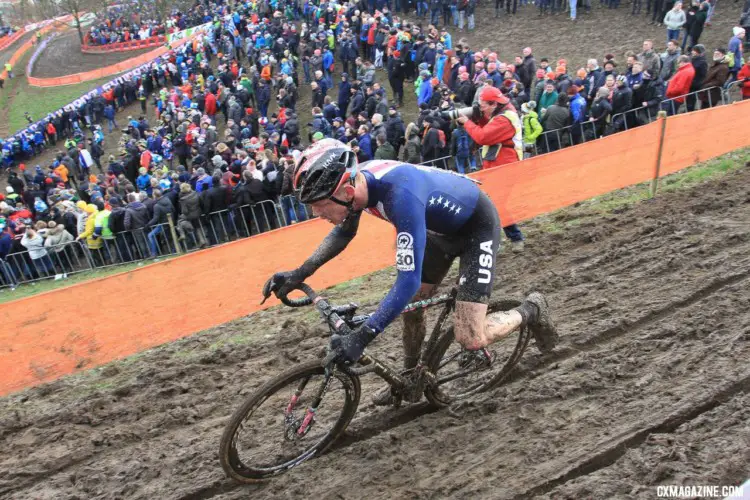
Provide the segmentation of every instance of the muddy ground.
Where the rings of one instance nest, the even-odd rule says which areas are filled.
[[[739,484],[747,478],[750,459],[750,373],[747,362],[750,351],[750,235],[749,168],[719,180],[571,225],[563,231],[541,231],[540,223],[527,224],[527,251],[520,255],[504,251],[498,265],[497,294],[519,296],[535,288],[549,294],[563,337],[555,352],[543,357],[530,347],[514,378],[505,385],[452,410],[433,411],[421,403],[397,410],[374,408],[368,398],[381,384],[372,377],[363,380],[363,403],[345,438],[330,452],[269,483],[243,487],[225,479],[217,458],[219,436],[231,413],[254,388],[296,362],[315,357],[327,341],[313,311],[274,308],[115,363],[0,399],[0,499],[93,498],[237,499],[312,496],[323,498],[656,498],[656,484]],[[333,301],[357,301],[370,311],[393,282],[394,270],[387,270],[330,291]],[[611,14],[597,11],[575,25],[558,16],[549,20],[569,29],[549,46],[577,49],[580,58],[616,50],[606,45],[612,31],[600,32],[595,50],[582,50],[575,31]],[[401,325],[394,324],[373,348],[374,354],[399,362]],[[726,41],[737,4],[729,4],[705,34]],[[493,23],[479,15],[478,45],[496,38],[480,28]],[[538,23],[528,6],[522,15],[508,25]],[[582,214],[568,211],[552,217],[557,227]],[[626,31],[637,48],[644,33]],[[624,8],[612,16],[625,18]]]
[[[750,299],[747,292],[750,275],[750,198],[745,187],[750,180],[750,168],[686,191],[676,192],[556,232],[540,231],[537,224],[528,225],[528,250],[520,255],[502,251],[496,294],[519,296],[535,288],[548,294],[563,336],[555,352],[543,357],[530,348],[512,381],[455,409],[434,412],[422,403],[397,410],[374,408],[368,398],[380,386],[377,378],[364,378],[363,403],[344,440],[326,454],[271,482],[245,487],[225,480],[217,458],[218,438],[230,414],[245,396],[270,377],[298,361],[315,357],[327,340],[312,311],[274,308],[116,363],[4,398],[0,412],[0,437],[4,453],[0,460],[0,498],[173,498],[177,499],[284,498],[301,495],[328,498],[654,498],[656,484],[738,484],[746,479],[750,436],[749,411]],[[393,270],[387,270],[330,291],[335,301],[358,300],[366,310],[373,307],[393,280]],[[394,324],[372,350],[377,355],[398,362],[401,347],[400,324]],[[563,211],[552,221],[562,224],[572,215]]]
[[[93,70],[102,67],[118,63],[142,54],[154,49],[153,47],[139,50],[101,54],[92,54],[82,53],[80,49],[80,43],[77,31],[69,30],[54,39],[40,55],[35,64],[32,76],[40,78],[56,77]]]

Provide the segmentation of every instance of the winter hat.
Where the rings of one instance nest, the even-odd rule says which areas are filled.
[[[312,135],[313,140],[320,140],[324,139],[324,134],[321,132],[319,131]]]
[[[6,186],[6,191],[9,195],[10,194],[14,193],[14,191],[13,187],[9,186]]]
[[[558,65],[555,70],[555,72],[557,75],[561,75],[567,73],[566,66],[562,65]]]
[[[740,34],[745,32],[745,29],[741,27],[734,27],[733,30],[733,35],[736,36],[740,36]]]
[[[432,86],[436,86],[439,85],[440,82],[439,81],[437,78],[433,77],[430,81],[430,82]]]
[[[610,92],[608,88],[604,87],[600,87],[598,91],[597,92],[597,97],[600,98],[606,98],[608,97]]]
[[[80,200],[76,203],[76,206],[78,209],[85,210],[86,206],[86,204],[84,201]]]
[[[87,204],[85,208],[85,211],[88,213],[93,213],[97,212],[98,209],[97,209],[96,205],[92,204]]]

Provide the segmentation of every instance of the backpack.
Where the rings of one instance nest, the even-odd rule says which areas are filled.
[[[446,144],[446,137],[444,131],[441,129],[437,129],[438,133],[439,140],[439,144],[441,149],[445,148]]]
[[[35,200],[34,205],[34,210],[38,213],[43,213],[47,211],[48,209],[48,205],[40,198],[39,198]]]
[[[735,65],[735,56],[733,52],[728,52],[725,57],[725,61],[728,65],[729,68],[733,68]]]

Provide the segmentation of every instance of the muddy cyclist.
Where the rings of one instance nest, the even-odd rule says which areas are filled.
[[[550,317],[547,301],[541,293],[533,292],[515,309],[486,315],[495,275],[495,261],[500,241],[500,220],[494,204],[471,179],[451,172],[401,162],[376,160],[357,165],[356,154],[346,145],[334,139],[325,139],[304,150],[295,168],[292,181],[296,195],[302,203],[310,204],[314,213],[336,226],[312,255],[298,269],[274,274],[264,285],[263,294],[286,295],[323,265],[343,251],[356,234],[363,210],[390,223],[396,227],[396,282],[367,322],[349,335],[333,335],[329,347],[339,353],[339,362],[354,363],[361,357],[365,347],[395,319],[412,299],[421,300],[433,296],[457,256],[460,260],[458,287],[454,319],[456,339],[470,355],[489,365],[492,361],[487,346],[502,339],[521,326],[529,326],[539,350],[546,352],[554,348],[558,335]],[[416,368],[425,334],[424,309],[404,314],[404,369],[409,370]],[[398,397],[414,403],[421,398],[421,388],[415,387],[406,394],[394,394],[388,386],[374,397],[375,405],[389,405]]]

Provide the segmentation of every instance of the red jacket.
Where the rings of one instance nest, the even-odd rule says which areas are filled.
[[[695,75],[695,69],[692,64],[687,64],[677,69],[675,75],[669,80],[666,92],[666,99],[676,98],[675,103],[683,103],[685,99],[684,95],[689,93],[691,85]]]
[[[509,119],[502,115],[498,115],[490,122],[483,118],[479,125],[470,120],[464,124],[465,129],[476,144],[480,146],[501,144],[502,147],[494,160],[484,160],[482,169],[486,169],[519,161],[518,153],[514,148],[514,144],[513,139],[516,133],[516,129]]]
[[[738,74],[737,79],[741,81],[746,78],[750,78],[750,64],[743,65]],[[750,98],[750,81],[746,81],[741,85],[742,89],[742,94],[743,98]]]
[[[205,96],[205,113],[210,116],[216,115],[217,111],[217,105],[216,96],[212,93],[208,92]]]

